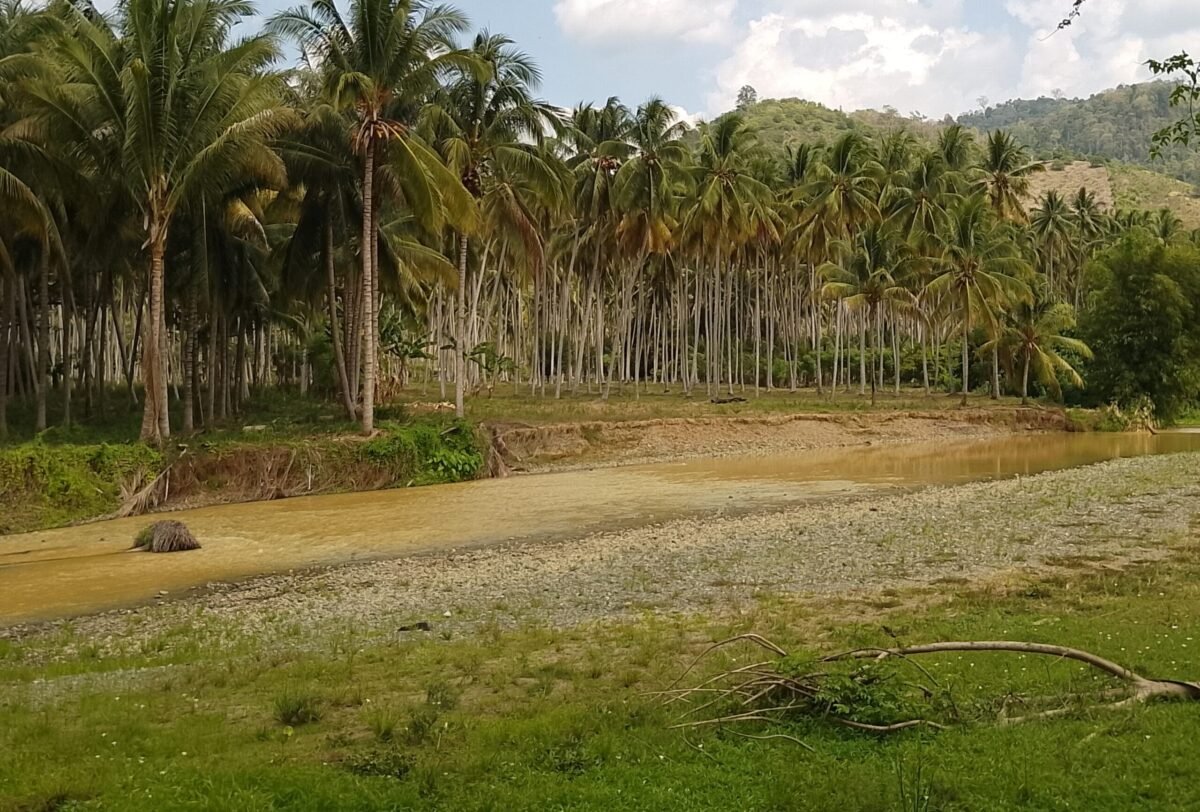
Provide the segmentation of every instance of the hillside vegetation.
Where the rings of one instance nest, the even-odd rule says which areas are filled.
[[[958,117],[958,123],[981,131],[1008,130],[1040,158],[1103,158],[1141,166],[1195,184],[1200,183],[1200,154],[1183,146],[1167,151],[1160,160],[1152,158],[1150,152],[1153,134],[1172,123],[1178,115],[1170,106],[1171,82],[1154,82],[1144,84],[1124,86],[1098,93],[1086,99],[1054,99],[1014,100]]]

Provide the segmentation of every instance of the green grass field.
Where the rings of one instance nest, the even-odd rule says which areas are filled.
[[[960,396],[936,392],[926,397],[920,389],[903,388],[898,396],[891,389],[879,393],[873,406],[869,395],[859,395],[856,387],[850,394],[841,388],[832,398],[828,391],[819,395],[815,389],[761,391],[756,395],[752,388],[735,388],[735,396],[745,398],[744,402],[712,403],[703,388],[696,390],[687,398],[679,388],[643,390],[636,394],[614,389],[606,401],[595,392],[563,393],[562,398],[531,396],[526,388],[517,393],[507,387],[496,390],[492,396],[480,395],[467,402],[468,418],[478,421],[521,422],[533,424],[733,416],[748,416],[805,413],[838,413],[947,410],[960,408]],[[970,402],[970,408],[1012,407],[1020,403],[1019,398],[990,399],[987,395],[973,395]],[[728,391],[722,391],[721,397],[728,397]]]
[[[926,663],[960,707],[964,723],[943,732],[910,731],[883,738],[809,720],[768,730],[740,727],[740,733],[783,733],[805,741],[811,752],[788,740],[750,741],[728,729],[670,730],[675,717],[656,698],[708,642],[754,629],[788,648],[825,652],[861,646],[952,639],[1024,639],[1085,647],[1156,677],[1200,678],[1200,557],[1184,548],[1175,561],[1118,572],[1073,570],[1049,580],[972,589],[948,584],[933,592],[811,605],[764,597],[754,611],[738,617],[663,617],[556,632],[542,628],[492,629],[449,640],[437,631],[366,640],[347,630],[275,641],[231,640],[218,652],[190,640],[187,626],[163,631],[131,655],[109,659],[67,628],[55,636],[0,645],[0,810],[364,810],[987,810],[1188,810],[1200,804],[1200,765],[1190,744],[1200,730],[1200,705],[1160,705],[1123,712],[1081,710],[1067,718],[1002,729],[991,721],[998,701],[1013,692],[1037,694],[1098,686],[1093,674],[1077,667],[1005,654],[945,655]],[[731,650],[734,666],[757,653]]]

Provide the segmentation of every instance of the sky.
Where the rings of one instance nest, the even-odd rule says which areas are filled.
[[[1073,98],[1149,77],[1143,62],[1200,46],[1200,0],[1087,0],[1082,17],[1068,30],[1053,32],[1071,4],[1069,0],[450,0],[469,15],[474,26],[508,34],[537,59],[546,77],[540,94],[552,103],[602,102],[613,94],[634,105],[657,94],[689,116],[711,117],[732,108],[740,86],[755,86],[760,98],[799,97],[848,111],[890,105],[904,114],[918,113],[935,118],[979,108],[981,98],[995,102],[1061,93]],[[264,14],[294,4],[297,0],[257,0]]]

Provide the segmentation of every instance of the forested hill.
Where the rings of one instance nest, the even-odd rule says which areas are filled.
[[[904,117],[892,112],[865,110],[848,114],[813,102],[796,98],[768,99],[745,106],[741,111],[751,128],[757,133],[762,144],[770,151],[782,154],[785,148],[802,143],[831,143],[840,134],[853,130],[871,136],[902,127],[908,128],[916,134],[931,139],[935,138],[942,125],[931,121]]]
[[[1178,111],[1172,111],[1168,102],[1174,84],[1164,82],[1124,86],[1098,93],[1086,99],[1065,99],[1045,98],[1010,101],[959,117],[957,122],[981,131],[1007,130],[1041,158],[1063,158],[1110,159],[1141,166],[1200,186],[1200,152],[1183,148],[1172,149],[1160,160],[1152,159],[1149,154],[1152,135],[1178,118]]]
[[[957,121],[980,132],[1007,129],[1030,150],[1031,157],[1047,161],[1049,171],[1036,177],[1029,205],[1051,188],[1068,197],[1083,185],[1096,192],[1103,204],[1125,209],[1156,210],[1169,207],[1190,228],[1200,227],[1200,199],[1195,188],[1200,182],[1200,153],[1180,149],[1162,161],[1150,160],[1151,135],[1171,120],[1168,99],[1170,84],[1155,83],[1106,91],[1087,100],[1059,100],[1011,101],[982,113],[961,116]],[[802,143],[829,144],[845,131],[858,131],[870,138],[904,127],[925,142],[933,142],[947,122],[904,116],[892,109],[844,112],[802,99],[766,99],[745,106],[740,110],[764,147],[779,160],[787,147]]]

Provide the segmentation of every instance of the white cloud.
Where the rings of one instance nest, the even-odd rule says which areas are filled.
[[[717,85],[708,102],[715,109],[727,109],[740,86],[752,83],[762,96],[797,96],[848,109],[892,105],[906,113],[916,109],[929,113],[942,113],[939,104],[957,105],[977,92],[942,70],[948,62],[965,61],[979,69],[998,54],[985,37],[957,24],[958,5],[944,2],[939,9],[906,2],[884,2],[885,15],[863,10],[876,5],[852,1],[839,4],[837,13],[795,14],[794,4],[786,11],[775,11],[750,22],[740,42],[717,70]],[[939,100],[928,92],[937,78]]]
[[[721,40],[730,30],[737,0],[715,0],[701,3],[696,0],[558,0],[553,7],[559,25],[568,36],[585,41],[610,41],[624,39],[654,40],[677,39],[692,42],[709,42]]]
[[[731,109],[739,86],[752,84],[762,97],[798,96],[848,110],[891,105],[906,113],[916,110],[935,117],[974,108],[977,97],[986,96],[994,102],[1061,91],[1069,95],[1088,95],[1104,88],[1146,79],[1145,60],[1178,52],[1200,40],[1200,4],[1192,0],[1094,0],[1069,30],[1053,32],[1069,3],[1044,0],[1006,0],[983,12],[974,0],[969,12],[963,0],[764,0],[764,11],[738,28],[706,101],[711,113]]]
[[[671,109],[674,113],[678,121],[685,122],[691,127],[695,127],[705,118],[703,114],[697,113],[692,113],[683,107],[676,105],[671,105]]]

